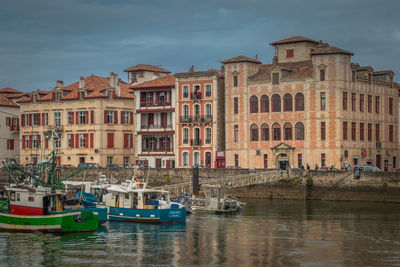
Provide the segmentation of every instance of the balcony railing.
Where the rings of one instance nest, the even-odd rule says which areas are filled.
[[[190,141],[191,146],[201,146],[202,142],[202,140],[200,139],[191,139],[191,143]]]
[[[194,100],[198,100],[202,99],[202,95],[201,92],[195,92],[191,93],[191,99]]]
[[[141,125],[141,130],[146,130],[157,129],[161,129],[172,128],[172,125],[170,124],[162,125],[158,125],[152,124],[154,125]]]
[[[142,147],[142,153],[145,152],[173,152],[173,148],[172,147],[168,148],[155,148],[157,147],[150,148]]]
[[[141,101],[140,104],[141,107],[154,107],[167,106],[171,106],[171,102],[170,100],[166,100],[160,101],[160,100],[158,101]]]
[[[11,126],[10,127],[10,131],[13,132],[18,132],[20,130],[18,125],[13,125]]]
[[[212,115],[200,115],[196,116],[181,116],[180,118],[180,122],[183,123],[211,123],[213,120]]]

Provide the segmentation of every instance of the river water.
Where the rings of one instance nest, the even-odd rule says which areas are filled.
[[[37,233],[25,234],[0,232],[0,266],[43,265],[81,265],[90,266],[95,264],[99,266],[175,265],[230,266],[344,266],[400,266],[400,204],[382,203],[267,200],[253,200],[245,200],[248,204],[241,213],[229,216],[211,215],[189,215],[186,224],[176,225],[158,225],[108,222],[96,232],[92,233],[58,235]]]

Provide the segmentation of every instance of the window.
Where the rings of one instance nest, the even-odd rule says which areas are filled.
[[[351,93],[351,103],[352,111],[356,111],[356,93]]]
[[[272,84],[276,85],[279,84],[279,73],[273,73],[272,76]]]
[[[39,124],[39,118],[40,114],[38,113],[34,113],[33,116],[33,124],[34,126],[38,126]]]
[[[264,154],[264,167],[265,169],[268,168],[268,154]]]
[[[194,165],[200,165],[200,152],[196,151],[195,153],[194,151],[193,157],[194,155],[193,159]]]
[[[281,132],[280,125],[278,123],[274,123],[276,124],[273,124],[272,128],[273,132],[273,139],[274,141],[278,141],[281,140]]]
[[[234,87],[238,87],[238,76],[236,75],[234,76],[233,77],[233,85]]]
[[[378,96],[376,96],[375,99],[375,109],[376,113],[379,113],[380,97]]]
[[[301,93],[297,93],[295,96],[295,111],[304,111],[304,95]]]
[[[267,112],[269,112],[269,99],[267,95],[262,95],[260,99],[260,108],[262,113]]]
[[[292,125],[288,122],[284,124],[284,140],[292,140]]]
[[[183,128],[183,144],[188,144],[189,136],[189,129],[187,128]]]
[[[286,57],[289,58],[294,57],[294,49],[287,49],[286,52]]]
[[[393,115],[393,98],[389,98],[389,114],[392,115]]]
[[[187,119],[189,116],[189,106],[188,105],[184,105],[183,107],[183,111],[184,117],[185,118]]]
[[[389,142],[393,142],[393,125],[389,125]]]
[[[320,95],[320,100],[321,110],[325,110],[326,108],[326,94],[325,92],[321,92]]]
[[[304,140],[304,124],[300,122],[298,122],[297,124],[296,122],[295,129],[295,134],[296,140]]]
[[[44,113],[42,114],[43,118],[43,125],[48,125],[48,113]]]
[[[302,155],[300,152],[298,155],[298,167],[299,169],[302,165]]]
[[[7,142],[7,150],[14,150],[14,139],[8,139]]]
[[[114,123],[114,111],[107,111],[107,123],[110,124]]]
[[[206,84],[208,85],[205,85],[206,93],[206,97],[211,97],[212,93],[211,87],[212,88],[210,84]]]
[[[321,167],[325,166],[326,162],[326,157],[325,153],[321,153]]]
[[[250,99],[250,113],[258,113],[258,100],[257,96],[251,96]]]
[[[360,141],[364,141],[364,123],[360,123]]]
[[[61,146],[61,139],[57,138],[53,140],[53,148],[60,148]]]
[[[187,152],[183,152],[182,157],[182,164],[185,168],[185,166],[189,166],[189,153]]]
[[[59,92],[56,92],[56,100],[58,103],[61,99],[61,92],[57,91]]]
[[[376,141],[380,141],[380,125],[378,124],[376,124]]]
[[[258,126],[256,124],[252,124],[250,128],[250,131],[251,141],[258,141],[259,137],[258,139]]]
[[[108,156],[107,159],[107,165],[109,165],[113,164],[113,157],[112,156]]]
[[[73,148],[74,144],[73,146],[73,135],[72,134],[68,134],[68,148]]]
[[[37,135],[33,135],[33,147],[34,149],[38,149],[39,147],[39,136]]]
[[[113,90],[108,90],[108,98],[111,99],[112,99],[113,95]]]
[[[354,122],[352,122],[351,131],[352,140],[355,141],[356,139],[356,123]]]
[[[72,122],[73,118],[73,112],[68,112],[68,120],[67,118],[68,122],[69,125],[73,124],[73,120]]]
[[[205,129],[206,131],[206,135],[205,133],[206,139],[206,144],[211,144],[211,128],[207,128]]]
[[[347,92],[343,92],[343,110],[347,110]]]
[[[261,141],[268,141],[269,139],[269,128],[268,124],[265,123],[261,125]]]
[[[239,155],[237,154],[234,155],[235,167],[238,167],[239,165]]]
[[[276,94],[275,93],[272,97],[272,112],[281,112],[281,100],[280,95]]]
[[[29,139],[29,135],[25,135],[25,141],[24,139],[25,144],[24,148],[29,148],[29,143],[30,143]]]
[[[355,82],[356,78],[356,71],[352,71],[352,82]]]
[[[359,101],[360,105],[360,112],[364,112],[364,94],[360,94],[360,103]]]
[[[194,116],[200,116],[200,106],[201,105],[198,104],[194,105]]]
[[[57,126],[61,126],[61,112],[54,112],[54,125]]]
[[[183,85],[183,98],[188,98],[189,94],[189,86],[185,85],[184,87]]]
[[[321,140],[325,140],[326,138],[326,126],[325,122],[321,122]]]
[[[85,138],[85,134],[79,134],[79,147],[81,148],[85,148],[85,143],[86,139]]]
[[[234,114],[238,114],[238,97],[234,97]]]
[[[348,127],[347,122],[343,122],[343,140],[347,140],[347,135],[348,129],[347,131]]]
[[[325,69],[321,69],[320,72],[320,81],[325,81]]]
[[[368,141],[372,141],[372,125],[370,122],[368,125]]]
[[[285,94],[283,97],[283,111],[291,111],[293,110],[292,103],[292,98],[291,94]]]
[[[79,111],[79,124],[85,124],[86,118],[86,112],[84,111]]]
[[[368,95],[368,112],[371,113],[372,111],[372,96],[370,95]]]
[[[34,197],[33,196],[29,196],[28,198],[28,202],[34,202]]]
[[[372,74],[368,74],[368,84],[372,84]]]
[[[238,125],[234,125],[234,142],[238,142],[239,140],[238,141],[239,137],[239,130]]]

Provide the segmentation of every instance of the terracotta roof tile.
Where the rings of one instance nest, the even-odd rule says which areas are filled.
[[[17,107],[18,109],[19,105],[8,99],[2,96],[0,96],[0,106],[15,107]]]
[[[153,88],[162,87],[174,87],[175,85],[175,76],[173,75],[169,75],[149,81],[135,85],[130,86],[129,88],[134,89],[146,88],[150,88],[155,87]]]
[[[140,64],[124,69],[124,72],[142,71],[151,71],[164,73],[168,74],[171,73],[171,72],[163,68],[157,66],[151,65],[141,64]]]
[[[271,69],[282,69],[282,78],[290,78],[311,77],[313,72],[312,60],[307,60],[309,61],[292,62],[275,64],[271,64],[261,65],[258,72],[249,77],[249,81],[256,81],[271,80]]]
[[[22,92],[12,88],[7,87],[5,88],[0,89],[0,93],[4,93],[15,94],[19,94],[24,92]]]
[[[185,72],[176,73],[175,76],[175,77],[179,78],[186,77],[196,77],[207,76],[216,75],[219,77],[223,76],[222,75],[222,73],[220,70],[210,69],[206,71],[196,71],[198,70]]]
[[[261,62],[253,58],[248,57],[244,56],[240,55],[242,56],[239,56],[224,60],[224,61],[221,62],[225,64],[228,63],[245,62],[251,62],[261,64]]]
[[[27,95],[29,96],[24,97],[21,99],[15,102],[18,103],[25,103],[32,102],[33,100],[33,98],[31,94]]]
[[[269,43],[271,44],[269,45],[277,45],[290,43],[305,42],[309,42],[317,44],[320,42],[307,38],[306,38],[302,36],[295,36],[285,39]]]
[[[98,89],[100,90],[95,90],[93,91],[84,98],[87,99],[102,98],[107,98],[107,95],[104,95],[106,94],[99,92],[103,89]],[[76,91],[77,93],[79,92],[77,91]]]
[[[55,99],[55,93],[56,92],[52,91],[50,92],[44,96],[39,99],[39,101],[51,101]]]
[[[0,93],[0,95],[6,98],[10,99],[14,99],[19,98],[23,96],[27,96],[29,94],[23,93]]]
[[[310,53],[312,55],[334,54],[344,54],[353,56],[354,55],[352,52],[345,50],[332,46],[324,46],[322,47],[318,47],[314,49],[315,50]]]

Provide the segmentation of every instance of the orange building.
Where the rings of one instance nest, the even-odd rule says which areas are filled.
[[[189,71],[175,74],[176,80],[176,120],[177,124],[176,141],[176,158],[178,167],[188,167],[196,165],[211,167],[225,167],[224,158],[216,159],[217,151],[224,151],[224,86],[221,71],[216,70],[198,71],[192,67]]]

